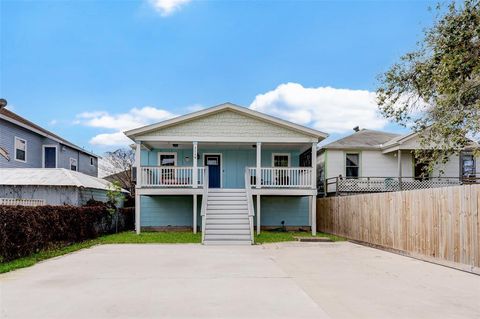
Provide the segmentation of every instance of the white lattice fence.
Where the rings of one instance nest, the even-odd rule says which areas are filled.
[[[367,177],[365,178],[338,179],[337,190],[340,193],[358,193],[381,192],[388,192],[404,190],[426,189],[459,185],[461,184],[460,178],[432,178],[421,180],[422,179],[406,178],[398,179],[400,178],[390,177],[385,178],[383,177]]]
[[[17,206],[17,205],[24,206],[42,206],[46,204],[44,199],[25,199],[5,198],[0,198],[0,205]]]

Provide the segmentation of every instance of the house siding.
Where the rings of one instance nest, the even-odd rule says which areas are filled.
[[[98,173],[98,161],[94,157],[94,166],[90,166],[90,156],[77,150],[40,135],[29,130],[9,122],[0,118],[0,146],[6,149],[10,157],[10,161],[0,155],[0,168],[43,168],[43,145],[53,145],[57,146],[57,168],[63,168],[70,169],[70,158],[77,158],[78,171],[85,174],[97,177]],[[15,161],[14,142],[15,136],[27,140],[27,147],[26,162]]]
[[[176,125],[151,132],[144,136],[179,136],[188,137],[192,136],[201,137],[237,137],[254,138],[260,137],[293,138],[304,138],[309,136],[281,126],[256,119],[252,117],[233,111],[223,111],[181,124]]]
[[[223,188],[245,188],[245,167],[254,167],[256,164],[256,150],[253,148],[248,150],[244,149],[232,149],[224,150],[216,148],[205,148],[199,147],[198,152],[200,156],[197,166],[204,166],[203,160],[205,154],[221,154],[222,160],[222,182]],[[146,166],[154,166],[158,165],[158,152],[170,152],[177,153],[177,166],[193,166],[191,149],[154,149],[150,151],[143,150],[141,154],[141,165]],[[298,166],[300,152],[296,151],[278,149],[280,150],[262,150],[262,167],[272,167],[272,153],[286,153],[290,154],[290,166]],[[189,160],[187,162],[187,156]]]
[[[398,164],[396,154],[392,153],[385,154],[380,151],[368,150],[355,151],[339,150],[335,150],[329,149],[324,166],[328,167],[326,178],[338,177],[340,175],[345,176],[345,154],[349,152],[356,152],[360,153],[360,176],[369,177],[394,177],[398,176]],[[460,157],[455,155],[450,157],[449,161],[445,164],[440,164],[434,167],[432,176],[456,177],[460,177]],[[402,177],[414,177],[414,166],[413,155],[410,150],[402,150]],[[478,175],[480,172],[480,157],[476,157],[476,169]],[[319,155],[319,164],[321,162]]]
[[[192,227],[193,221],[193,196],[141,196],[140,202],[141,208],[140,227]],[[300,227],[309,226],[309,222],[308,197],[282,196],[261,196],[261,226],[281,226],[281,222],[285,220],[285,226],[298,226]],[[197,205],[197,226],[201,227],[201,208],[202,196],[198,196]],[[256,196],[254,196],[254,206],[256,210]]]
[[[309,205],[308,197],[304,196],[303,197],[295,196],[261,196],[261,212],[260,216],[261,220],[260,222],[261,226],[281,226],[281,222],[284,221],[286,226],[297,226],[301,227],[305,226],[309,226]],[[254,196],[254,209],[256,215],[256,196]],[[255,219],[255,226],[256,224],[256,217]]]
[[[166,227],[170,226],[175,227],[192,227],[193,221],[193,196],[141,196],[140,200],[141,210],[141,214],[140,223],[141,227]],[[197,226],[201,226],[201,196],[199,196],[197,202]]]

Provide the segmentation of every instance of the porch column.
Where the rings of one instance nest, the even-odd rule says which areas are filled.
[[[140,234],[140,207],[141,205],[139,191],[142,185],[141,162],[141,142],[137,141],[136,140],[135,161],[136,175],[135,198],[135,229],[137,234]]]
[[[197,232],[197,194],[193,195],[193,233],[196,234]]]
[[[311,149],[312,155],[311,161],[312,167],[312,187],[313,189],[317,189],[317,142],[313,142],[315,143],[312,143],[312,151]]]
[[[198,142],[193,142],[193,150],[192,154],[193,160],[193,165],[192,180],[193,188],[197,188],[198,186],[198,162],[197,158],[198,150]],[[195,194],[195,198],[196,200],[196,196]]]
[[[261,148],[262,144],[261,142],[257,142],[256,145],[256,188],[260,188],[261,186]]]
[[[257,195],[257,208],[256,212],[257,218],[257,235],[260,234],[260,225],[261,203],[261,196],[259,195]]]
[[[317,231],[316,228],[316,196],[311,196],[311,207],[310,205],[311,213],[311,230],[312,236],[316,236]]]

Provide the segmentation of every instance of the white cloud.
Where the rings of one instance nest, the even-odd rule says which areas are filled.
[[[149,0],[149,2],[155,9],[157,11],[163,16],[168,16],[179,10],[180,8],[190,2],[192,0]]]
[[[205,109],[205,107],[203,105],[199,104],[195,104],[191,105],[186,108],[188,111],[189,112],[195,112]]]
[[[113,146],[115,145],[122,146],[128,145],[132,141],[124,135],[124,131],[136,128],[157,122],[166,120],[176,116],[176,115],[166,110],[157,108],[150,106],[146,106],[141,108],[134,108],[126,113],[113,114],[103,111],[86,112],[78,114],[74,124],[79,124],[96,128],[100,128],[109,130],[114,132],[102,133],[95,136],[89,142],[94,145]]]
[[[381,129],[387,124],[387,120],[383,119],[378,113],[375,98],[375,93],[365,90],[338,89],[329,87],[306,88],[297,83],[288,83],[280,85],[272,91],[257,95],[249,108],[303,125],[309,126],[328,133],[341,133],[352,130],[352,128],[358,125],[362,128]]]

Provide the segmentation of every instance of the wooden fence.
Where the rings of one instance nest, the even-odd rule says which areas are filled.
[[[446,265],[480,274],[480,221],[479,217],[480,203],[480,185],[465,185],[449,187],[386,193],[381,193],[322,198],[317,200],[317,227],[320,231],[345,237],[354,240],[398,251],[413,257]]]

